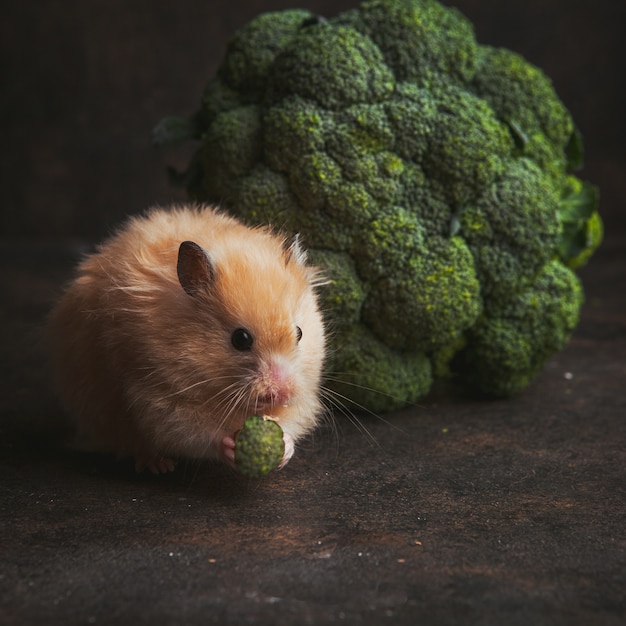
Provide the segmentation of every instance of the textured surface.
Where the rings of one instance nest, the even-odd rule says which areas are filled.
[[[184,166],[189,155],[160,154],[150,149],[149,130],[164,114],[188,112],[221,59],[227,37],[259,11],[299,5],[329,16],[356,4],[347,0],[192,0],[188,2],[107,0],[23,1],[4,3],[0,26],[4,77],[0,122],[3,131],[0,278],[0,623],[13,626],[91,624],[341,624],[620,625],[625,622],[625,551],[626,273],[624,143],[625,75],[621,55],[626,3],[604,0],[593,3],[562,0],[464,0],[454,3],[475,23],[480,41],[515,49],[547,71],[587,139],[586,177],[600,186],[609,239],[583,274],[587,295],[582,321],[568,349],[553,359],[531,388],[512,401],[492,403],[463,398],[433,399],[419,407],[379,419],[363,418],[375,444],[343,418],[337,419],[339,433],[321,432],[281,471],[262,482],[249,483],[224,469],[182,466],[168,477],[136,476],[131,468],[63,449],[60,411],[45,387],[41,359],[35,350],[36,329],[71,267],[72,255],[44,244],[21,246],[5,238],[100,238],[127,213],[141,211],[148,204],[178,198],[163,174],[165,164]]]
[[[309,623],[480,624],[621,624],[626,617],[624,597],[626,562],[624,538],[626,327],[624,284],[625,241],[612,237],[583,276],[589,292],[582,322],[569,347],[552,361],[531,388],[513,400],[493,402],[440,394],[422,405],[380,418],[362,417],[367,436],[342,417],[299,450],[287,468],[260,481],[248,481],[221,467],[183,465],[166,477],[137,476],[130,466],[64,449],[61,413],[45,387],[41,361],[35,350],[36,331],[53,296],[70,272],[72,255],[59,249],[16,245],[0,247],[1,331],[0,480],[0,622],[4,624],[305,624]]]

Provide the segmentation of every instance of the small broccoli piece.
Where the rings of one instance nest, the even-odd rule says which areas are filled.
[[[457,366],[464,379],[473,388],[492,395],[504,396],[519,392],[529,385],[551,355],[565,346],[578,321],[583,298],[582,286],[574,273],[554,259],[546,264],[530,287],[508,298],[492,303],[476,326],[469,331],[467,347],[460,354]]]
[[[188,171],[178,178],[195,199],[220,204],[253,225],[267,223],[301,235],[314,261],[328,270],[329,283],[320,288],[321,300],[330,329],[331,386],[347,398],[371,410],[389,410],[427,394],[433,377],[452,375],[498,394],[516,391],[527,385],[551,353],[562,348],[576,322],[583,292],[571,270],[585,264],[603,239],[596,189],[571,175],[582,163],[582,138],[547,76],[516,53],[478,44],[471,24],[460,13],[433,0],[364,0],[360,6],[327,20],[301,10],[263,14],[236,33],[215,78],[206,86],[199,111],[186,122],[164,122],[156,136],[164,139],[191,133],[201,143]]]
[[[259,415],[253,415],[247,418],[242,429],[236,438],[235,457],[236,466],[239,472],[246,476],[258,478],[265,475],[277,467],[283,459],[285,448],[282,429],[277,422]]]

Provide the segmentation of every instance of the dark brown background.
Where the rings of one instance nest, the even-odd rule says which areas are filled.
[[[150,146],[150,130],[163,115],[191,113],[197,107],[203,86],[216,70],[231,33],[259,12],[299,6],[329,16],[357,5],[356,0],[62,0],[15,0],[1,2],[2,84],[0,115],[2,145],[1,186],[3,196],[0,238],[100,238],[126,214],[140,211],[149,205],[183,197],[169,186],[164,172],[166,164],[184,165],[191,149],[160,153]],[[620,201],[626,195],[623,180],[626,136],[622,113],[626,110],[623,33],[626,22],[626,3],[614,0],[577,1],[559,0],[458,0],[455,5],[474,22],[479,42],[512,48],[542,68],[551,78],[584,135],[586,146],[585,177],[600,185],[608,231],[625,225]]]
[[[585,136],[588,161],[583,175],[600,186],[608,239],[581,274],[588,299],[569,347],[553,357],[533,384],[517,397],[496,401],[436,393],[421,404],[390,415],[360,418],[372,440],[341,415],[301,447],[285,470],[252,484],[221,468],[182,463],[171,476],[151,477],[108,458],[70,452],[63,444],[63,413],[49,391],[36,336],[54,298],[71,273],[78,247],[64,242],[100,239],[126,214],[179,197],[167,184],[165,165],[184,165],[190,149],[161,154],[150,147],[150,130],[163,115],[192,112],[233,31],[260,11],[302,5],[329,16],[357,2],[322,0],[0,0],[1,75],[0,364],[0,624],[12,626],[107,624],[123,626],[350,624],[525,626],[623,626],[626,618],[626,493],[626,289],[626,222],[623,211],[625,158],[623,40],[626,6],[624,0],[459,0],[458,5],[475,24],[480,41],[517,50],[548,72]]]

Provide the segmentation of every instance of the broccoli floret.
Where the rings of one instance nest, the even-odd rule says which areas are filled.
[[[514,392],[527,385],[549,355],[562,348],[576,323],[583,292],[571,270],[586,263],[602,239],[602,223],[597,211],[597,189],[571,175],[582,162],[582,141],[570,115],[543,72],[513,52],[477,44],[471,25],[460,13],[433,0],[367,0],[358,7],[327,20],[303,11],[281,11],[258,16],[233,37],[221,68],[205,90],[199,111],[184,123],[169,120],[158,128],[157,139],[171,133],[191,134],[201,143],[188,171],[180,179],[195,199],[222,204],[251,224],[267,223],[301,235],[315,262],[327,269],[329,282],[319,290],[330,331],[331,389],[372,410],[391,409],[428,393],[433,376],[453,374],[495,394]]]
[[[272,73],[268,76],[267,95],[270,102],[275,102],[294,94],[318,103],[324,108],[341,109],[348,105],[363,102],[370,103],[384,98],[393,91],[393,75],[385,63],[381,52],[370,38],[351,28],[324,22],[317,25],[301,29],[297,37],[292,38],[275,60]]]
[[[371,223],[358,239],[353,253],[361,276],[369,277],[371,288],[364,305],[363,320],[380,340],[395,349],[428,352],[452,341],[475,322],[482,308],[480,289],[474,266],[474,260],[464,241],[459,238],[428,237],[416,216],[398,207]],[[390,319],[395,320],[393,325],[388,324]]]
[[[505,126],[500,122],[486,102],[464,90],[456,88],[434,89],[438,113],[435,127],[429,138],[428,149],[423,162],[426,174],[433,180],[438,181],[444,188],[452,206],[463,206],[476,198],[482,190],[491,185],[502,172],[504,167],[504,161],[510,157],[513,144],[510,134]]]
[[[478,323],[468,332],[466,349],[460,353],[458,367],[464,378],[473,388],[492,395],[505,396],[521,391],[531,382],[551,355],[565,346],[578,321],[584,294],[581,285],[574,272],[555,260],[547,263],[531,286],[506,298],[492,303]]]
[[[273,68],[276,58],[299,32],[303,24],[314,15],[304,10],[286,10],[286,11],[262,14],[240,29],[229,42],[226,56],[218,74],[219,78],[235,92],[240,94],[241,103],[258,103],[263,96],[266,82],[273,73]],[[209,104],[211,99],[205,97],[205,104]]]
[[[246,105],[220,113],[206,131],[198,157],[202,171],[211,170],[213,174],[207,184],[206,192],[228,200],[238,195],[238,180],[248,174],[258,160],[262,152],[259,108],[255,105]]]
[[[370,0],[364,2],[356,9],[339,16],[335,22],[349,25],[372,38],[382,52],[386,62],[393,71],[397,80],[427,85],[440,82],[442,77],[450,76],[465,80],[472,77],[476,63],[477,49],[472,26],[456,9],[445,7],[433,0],[412,0],[404,1]]]
[[[558,178],[563,175],[567,165],[566,147],[575,131],[571,116],[561,101],[555,96],[553,86],[544,73],[517,54],[508,50],[483,47],[481,51],[480,63],[472,84],[477,94],[489,104],[497,116],[508,125],[515,140],[520,153],[531,157],[541,165],[543,170]]]
[[[297,209],[297,199],[292,192],[285,177],[264,165],[258,163],[246,176],[240,179],[238,191],[238,210],[240,217],[251,223],[266,223],[279,224],[287,230],[295,231],[291,218]]]
[[[486,188],[476,204],[465,208],[459,215],[460,233],[469,246],[475,258],[483,295],[488,298],[512,292],[534,281],[539,270],[554,254],[560,232],[558,213],[559,201],[556,191],[550,181],[535,163],[527,159],[517,159],[510,162],[506,172],[495,182]]]
[[[327,388],[331,390],[331,401],[340,406],[354,407],[374,412],[386,411],[402,407],[408,402],[415,402],[427,394],[432,384],[432,369],[430,360],[425,354],[418,352],[400,352],[392,349],[372,335],[361,323],[344,332],[335,334],[333,350],[329,355]]]
[[[263,120],[263,138],[265,153],[265,160],[270,167],[279,172],[288,173],[295,161],[305,154],[323,152],[325,140],[334,124],[332,117],[322,108],[310,101],[297,96],[292,96],[284,100],[267,110]]]
[[[327,319],[327,325],[331,334],[344,332],[359,323],[363,304],[367,295],[362,282],[358,276],[353,261],[348,254],[329,251],[311,250],[308,255],[311,263],[315,266],[324,268],[324,278],[327,282],[321,292],[321,308]]]

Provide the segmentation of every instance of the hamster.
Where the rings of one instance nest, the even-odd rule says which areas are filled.
[[[134,217],[79,265],[77,274],[52,311],[46,327],[52,370],[61,400],[76,421],[79,447],[134,458],[137,469],[161,473],[173,470],[177,460],[214,458],[233,465],[236,434],[249,414],[260,413],[272,416],[285,432],[285,454],[281,466],[291,458],[296,442],[315,427],[322,409],[319,392],[325,351],[324,327],[315,292],[322,280],[316,268],[309,266],[297,237],[290,243],[268,228],[250,228],[214,207],[180,205],[168,209],[156,208],[139,217]]]

